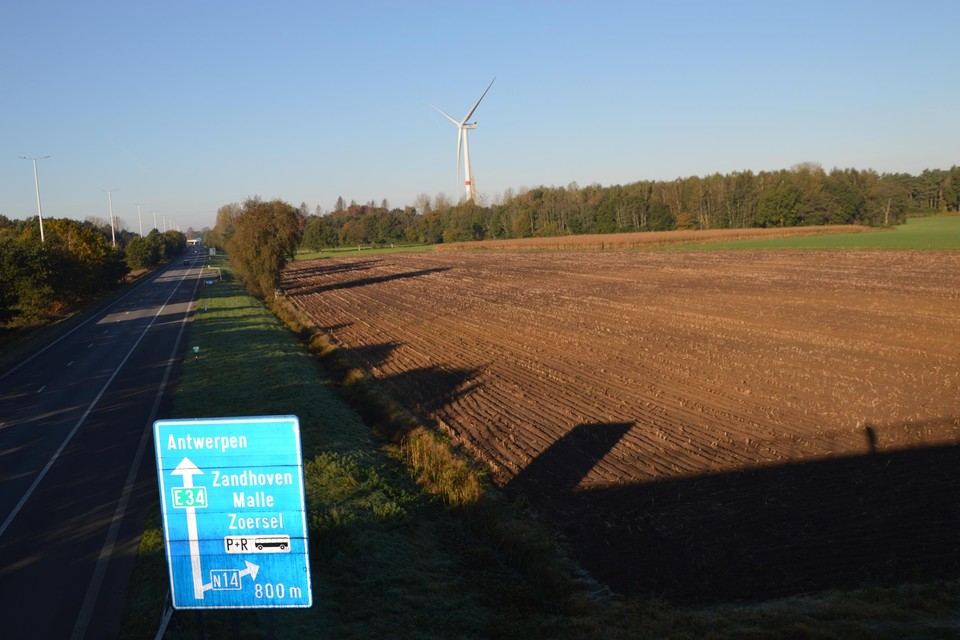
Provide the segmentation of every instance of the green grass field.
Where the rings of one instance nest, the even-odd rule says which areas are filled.
[[[297,249],[296,256],[296,260],[305,260],[319,258],[342,257],[351,257],[382,254],[385,253],[416,252],[433,251],[433,245],[429,244],[416,244],[413,245],[377,246],[357,247],[343,247],[328,249],[321,251],[316,251],[303,248]]]
[[[938,216],[940,217],[910,218],[906,224],[887,229],[878,229],[873,232],[844,235],[831,235],[785,238],[765,240],[748,240],[725,243],[714,243],[694,245],[684,245],[676,248],[699,250],[738,249],[800,249],[823,250],[960,250],[960,216]]]
[[[770,249],[849,250],[960,250],[960,215],[911,218],[904,224],[889,228],[879,228],[865,233],[779,238],[764,240],[743,240],[718,243],[684,244],[646,248],[641,250],[678,250]],[[398,246],[394,247],[361,247],[329,249],[319,252],[303,249],[297,251],[296,260],[336,257],[353,257],[386,253],[432,251],[433,245]]]
[[[753,605],[681,608],[650,600],[627,601],[596,597],[595,586],[576,574],[555,545],[516,505],[508,505],[488,488],[488,498],[472,506],[454,507],[418,486],[399,459],[395,447],[377,440],[360,416],[378,412],[348,404],[339,385],[306,349],[300,339],[230,277],[229,265],[219,256],[216,265],[224,268],[224,282],[204,287],[189,335],[187,351],[171,417],[210,417],[293,414],[300,418],[305,469],[314,605],[311,609],[179,612],[171,620],[167,637],[231,638],[668,638],[685,639],[714,638],[960,638],[956,614],[960,605],[960,582],[823,594]],[[137,567],[129,590],[123,629],[125,638],[154,638],[162,615],[168,583],[158,505],[143,536]]]

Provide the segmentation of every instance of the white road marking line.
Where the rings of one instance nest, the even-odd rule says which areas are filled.
[[[86,635],[113,550],[131,493],[148,443],[152,442],[152,425],[156,418],[186,326],[190,314],[184,314],[177,337],[170,354],[161,383],[158,388],[150,414],[132,465],[105,542],[100,554],[97,565],[72,634],[71,640],[82,640]],[[200,280],[196,279],[193,295],[195,297]],[[188,312],[193,304],[192,300],[188,305]]]
[[[106,312],[118,305],[125,299],[148,285],[158,286],[157,279],[166,271],[160,271],[149,279],[137,285],[137,287],[122,296],[106,307],[102,309],[100,313],[95,313],[89,318],[79,324],[48,344],[44,347],[19,363],[0,374],[0,379],[4,378],[34,359],[79,329],[85,326],[92,321],[105,316]]]
[[[179,289],[179,283],[169,295],[165,303],[161,306],[106,382],[75,425],[38,475],[27,491],[0,526],[0,539],[7,529],[50,470],[109,387],[150,329],[162,313],[167,305]]]

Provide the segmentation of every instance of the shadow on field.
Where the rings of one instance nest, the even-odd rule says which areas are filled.
[[[317,325],[316,328],[319,332],[324,333],[330,335],[335,335],[337,331],[350,327],[354,323],[346,322],[329,325]]]
[[[315,290],[310,284],[314,278],[327,276],[340,273],[365,271],[377,264],[378,260],[361,260],[331,263],[328,259],[316,259],[308,262],[298,261],[285,269],[282,276],[283,280],[282,287],[289,295],[298,295]],[[297,286],[301,282],[305,286]]]
[[[346,262],[339,262],[333,263],[326,259],[317,259],[312,261],[307,265],[302,261],[293,262],[291,266],[295,267],[295,271],[298,276],[311,276],[326,275],[337,273],[367,270],[381,261],[374,259],[357,260]]]
[[[356,347],[343,348],[344,352],[349,354],[352,358],[369,368],[380,367],[400,345],[400,343],[394,342],[387,342]]]
[[[508,491],[517,491],[527,494],[534,492],[549,494],[572,495],[577,485],[589,472],[619,441],[632,427],[633,423],[598,423],[578,425],[562,438],[552,445],[517,474],[508,485]]]
[[[394,397],[403,398],[403,404],[417,412],[423,419],[428,421],[426,415],[443,408],[473,389],[473,381],[479,372],[475,369],[447,369],[433,366],[407,370],[397,374],[380,378],[380,382],[390,389]],[[349,362],[357,364],[369,370],[381,367],[401,344],[396,342],[386,342],[358,347],[341,347],[340,354]]]
[[[870,446],[866,454],[585,491],[574,490],[578,481],[631,427],[623,424],[579,425],[525,468],[507,487],[507,491],[525,493],[532,506],[559,529],[586,570],[621,594],[658,596],[679,603],[706,603],[757,600],[867,584],[884,585],[960,577],[960,445],[951,445],[886,452]]]
[[[449,270],[449,267],[438,267],[428,269],[370,277],[313,286],[298,287],[287,285],[286,290],[292,295],[300,296],[323,292],[371,285],[389,281],[420,277]]]
[[[469,392],[473,387],[478,372],[474,369],[448,369],[433,366],[406,371],[387,378],[383,381],[398,393],[397,397],[407,398],[404,403],[412,407],[422,418],[426,415],[431,414],[452,403]]]
[[[435,420],[429,417],[473,390],[478,373],[478,369],[449,369],[435,366],[405,370],[396,374],[378,378],[378,383],[383,385],[393,398],[402,398],[402,405],[415,412],[424,424],[435,426]],[[379,369],[402,344],[395,342],[387,342],[357,347],[340,347],[339,356],[345,361],[368,370]]]

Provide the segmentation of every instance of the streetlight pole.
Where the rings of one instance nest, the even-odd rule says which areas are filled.
[[[115,249],[116,246],[115,233],[114,223],[114,219],[112,211],[112,192],[119,189],[101,189],[108,194],[108,203],[110,219],[112,239],[112,245]]]
[[[157,225],[157,222],[156,211],[151,212],[153,213],[154,224],[153,228],[159,231],[159,229]]]
[[[139,224],[140,236],[143,237],[142,228],[141,206],[141,203],[136,203],[136,205],[138,209],[138,220]]]
[[[35,157],[29,157],[21,156],[20,159],[32,160],[33,164],[38,214],[41,238],[41,243],[44,243],[44,236],[41,201],[40,197],[37,167],[37,160],[49,158],[51,156]]]

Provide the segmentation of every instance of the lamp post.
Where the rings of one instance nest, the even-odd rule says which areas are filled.
[[[138,219],[140,236],[143,237],[142,228],[141,206],[141,203],[135,203],[138,209]]]
[[[20,159],[32,160],[34,172],[37,203],[39,224],[40,227],[41,243],[44,243],[44,236],[41,201],[40,197],[37,168],[37,160],[49,158],[51,156],[35,157],[29,157],[21,156]]]
[[[116,246],[115,233],[114,223],[114,219],[112,211],[112,192],[119,189],[101,189],[108,194],[108,203],[110,219],[112,239],[112,245],[115,249]]]
[[[157,220],[156,211],[151,212],[153,213],[154,224],[153,228],[159,231],[159,229],[157,225]]]

